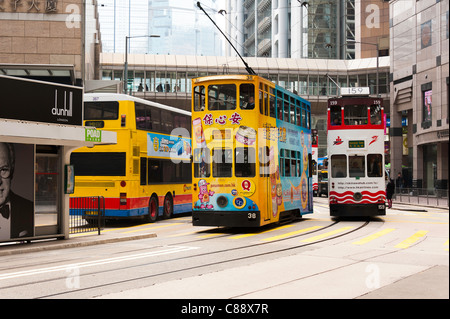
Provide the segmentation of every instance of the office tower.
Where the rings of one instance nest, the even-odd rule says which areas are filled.
[[[118,0],[103,0],[99,6],[100,20],[100,26],[102,33],[103,51],[120,53],[125,51],[125,36],[132,37],[129,42],[129,53],[201,55],[222,55],[222,37],[205,15],[197,7],[195,1],[174,0]],[[202,3],[207,12],[214,17],[218,12],[216,0],[209,0]],[[140,37],[146,35],[158,35],[159,38]]]

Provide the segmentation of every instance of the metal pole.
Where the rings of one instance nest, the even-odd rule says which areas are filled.
[[[145,35],[143,36],[126,36],[125,47],[125,54],[124,73],[124,81],[123,90],[124,94],[127,94],[128,92],[127,84],[128,80],[128,40],[131,38],[145,37],[154,38],[158,38],[161,36],[159,35]]]
[[[379,47],[377,42],[376,45],[377,54],[376,69],[377,67],[376,74],[376,96],[378,99],[379,95]]]
[[[127,91],[128,73],[128,41],[129,37],[127,36],[126,35],[125,48],[125,57],[124,74],[124,81],[123,90],[124,94],[127,94],[128,89]]]

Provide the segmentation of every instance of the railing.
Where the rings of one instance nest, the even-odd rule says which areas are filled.
[[[449,189],[433,189],[411,188],[396,188],[395,193],[393,197],[394,202],[414,204],[426,206],[445,207],[449,207]]]
[[[69,233],[72,234],[96,231],[98,231],[98,235],[100,235],[101,231],[104,227],[105,219],[104,220],[105,206],[105,199],[101,195],[96,197],[78,197],[70,198],[70,222],[69,226],[70,228]]]

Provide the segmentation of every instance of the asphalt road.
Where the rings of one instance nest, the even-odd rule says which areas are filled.
[[[388,209],[387,216],[368,219],[330,219],[326,198],[315,198],[314,213],[297,222],[258,229],[245,229],[192,226],[190,216],[184,216],[151,224],[127,223],[113,224],[103,231],[104,236],[136,236],[134,240],[119,241],[80,247],[36,251],[0,256],[0,298],[31,298],[86,299],[90,298],[149,299],[237,299],[254,300],[287,299],[344,299],[367,298],[385,299],[398,298],[449,298],[449,214],[448,209],[410,206],[394,204],[394,209]],[[194,304],[181,304],[173,311],[211,311],[213,308],[194,308]],[[84,234],[88,239],[97,240],[99,236]],[[214,310],[225,312],[225,306]]]

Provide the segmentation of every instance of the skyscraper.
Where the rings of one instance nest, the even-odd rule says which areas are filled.
[[[222,55],[222,37],[203,13],[195,6],[195,1],[170,0],[115,0],[103,0],[99,5],[100,24],[104,52],[125,52],[125,37],[135,37],[129,41],[129,53],[204,55]],[[217,12],[216,0],[202,1],[204,7],[213,17]],[[146,35],[159,35],[160,38],[136,37]]]
[[[226,0],[229,17],[227,23],[227,31],[241,55],[245,56],[287,58],[355,59],[362,56],[361,51],[373,50],[374,46],[366,48],[361,44],[374,35],[371,31],[376,30],[376,38],[370,40],[378,44],[379,50],[388,53],[389,37],[388,16],[388,2],[380,0],[371,1],[363,0],[358,1],[352,0],[296,0]],[[234,55],[230,46],[226,46],[226,55]],[[385,47],[380,43],[379,38],[383,38]],[[376,51],[368,56],[377,57]]]

